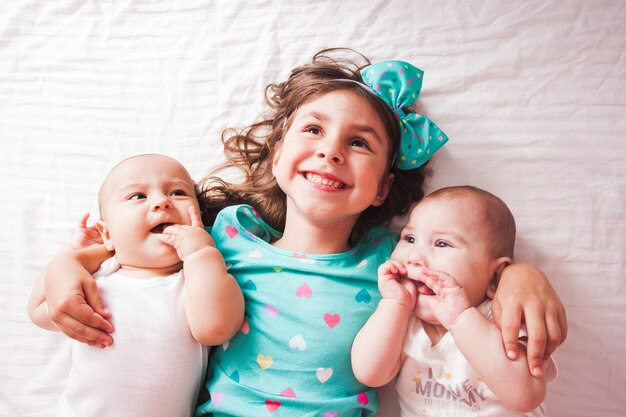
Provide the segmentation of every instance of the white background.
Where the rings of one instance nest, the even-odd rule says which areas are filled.
[[[252,122],[262,110],[262,91],[269,82],[285,78],[291,67],[308,62],[317,49],[349,45],[373,59],[405,59],[426,71],[420,106],[451,138],[434,160],[431,189],[457,184],[473,184],[497,194],[509,204],[518,222],[517,260],[534,263],[547,274],[568,309],[570,336],[556,354],[561,377],[549,387],[547,402],[552,417],[614,417],[626,415],[626,290],[623,271],[625,251],[626,15],[624,1],[541,0],[521,1],[284,1],[171,1],[3,0],[0,12],[0,367],[0,416],[49,416],[64,383],[69,361],[66,338],[37,329],[27,321],[25,300],[38,273],[63,242],[67,241],[79,216],[86,211],[94,212],[97,189],[106,172],[121,158],[137,153],[162,152],[182,160],[197,180],[221,159],[220,130]],[[388,400],[382,415],[395,416],[395,410]]]

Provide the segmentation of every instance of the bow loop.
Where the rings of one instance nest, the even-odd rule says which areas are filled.
[[[366,85],[391,108],[399,122],[401,130],[401,141],[395,163],[398,169],[404,170],[415,169],[427,162],[430,158],[449,138],[440,130],[438,126],[425,116],[409,112],[405,113],[404,109],[409,107],[417,101],[422,85],[423,71],[407,62],[394,60],[377,62],[368,66],[361,71],[361,75]]]

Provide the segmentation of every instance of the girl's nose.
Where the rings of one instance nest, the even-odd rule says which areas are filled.
[[[342,164],[344,161],[344,157],[338,144],[332,141],[327,139],[327,142],[325,143],[317,150],[316,155],[319,158],[326,159],[336,164]]]

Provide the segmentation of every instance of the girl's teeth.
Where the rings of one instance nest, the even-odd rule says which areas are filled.
[[[316,174],[308,173],[305,175],[306,179],[314,183],[333,188],[338,189],[339,189],[343,188],[343,184],[337,181],[334,181],[327,178],[325,178]]]

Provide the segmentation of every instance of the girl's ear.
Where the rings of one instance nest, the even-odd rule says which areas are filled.
[[[389,173],[386,179],[381,182],[376,198],[372,204],[374,206],[379,206],[383,204],[388,194],[394,179],[394,175],[391,173]]]
[[[282,148],[281,144],[283,140],[281,140],[274,145],[274,154],[272,160],[272,174],[275,175],[274,171],[279,160]]]
[[[113,242],[111,238],[109,230],[106,224],[102,220],[98,220],[95,225],[102,238],[104,244],[107,250],[112,251],[114,250],[114,247]]]
[[[507,257],[501,257],[494,261],[495,266],[495,270],[491,281],[487,289],[487,298],[493,299],[496,291],[500,276],[504,268],[508,265],[512,263],[511,258]]]

